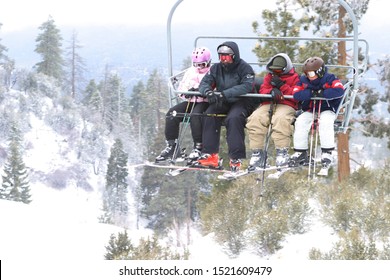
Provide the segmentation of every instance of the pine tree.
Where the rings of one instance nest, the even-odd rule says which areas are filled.
[[[62,37],[59,30],[56,26],[53,18],[49,15],[49,19],[38,28],[43,32],[38,35],[36,39],[37,44],[35,50],[38,54],[42,56],[42,61],[36,64],[36,68],[38,73],[42,73],[48,76],[53,77],[60,81],[62,81],[64,73],[63,69],[64,63],[62,56]]]
[[[4,45],[0,44],[0,78],[1,80],[0,85],[4,85],[8,90],[11,86],[11,75],[12,73],[15,69],[15,61],[9,58],[6,54],[8,50]],[[0,22],[0,30],[2,25]],[[0,40],[1,42],[1,37]]]
[[[110,237],[109,243],[108,246],[105,246],[107,252],[106,252],[105,256],[104,256],[106,260],[125,260],[129,259],[129,255],[130,253],[134,248],[132,244],[130,239],[128,237],[127,230],[122,233],[119,232],[117,238],[113,233]]]
[[[4,166],[4,175],[2,175],[2,179],[3,183],[0,189],[0,198],[15,201],[22,202],[27,204],[31,202],[30,189],[28,179],[27,169],[23,161],[21,151],[21,145],[20,132],[14,123],[12,129],[10,140],[10,151],[9,156]]]
[[[289,10],[289,3],[292,0],[282,0],[277,2],[278,6],[276,10],[272,11],[267,9],[263,10],[262,15],[264,22],[265,30],[260,30],[259,24],[256,20],[252,25],[255,33],[261,36],[290,37],[299,37],[301,25],[302,25],[303,19],[299,20],[295,19],[294,15]],[[298,41],[270,40],[264,41],[259,38],[259,43],[255,46],[254,52],[258,57],[260,63],[268,62],[269,59],[276,54],[282,52],[288,54],[292,61],[297,54],[298,49]]]
[[[4,45],[0,44],[0,60],[4,58],[6,56],[5,53],[7,50],[7,49]],[[2,26],[2,25],[0,22],[0,30]],[[1,42],[1,38],[0,40]]]
[[[360,120],[358,120],[364,127],[364,136],[371,136],[379,138],[384,138],[390,135],[390,127],[387,116],[378,116],[375,112],[375,107],[378,103],[383,102],[387,107],[387,111],[390,112],[390,107],[389,103],[390,99],[390,57],[387,56],[382,59],[378,59],[377,65],[379,69],[379,80],[384,88],[384,92],[382,93],[375,91],[371,88],[364,86],[361,91],[364,93],[364,99],[357,96],[357,104],[361,103],[361,110],[358,111],[359,116],[361,116]],[[389,139],[386,146],[390,149],[390,141]],[[361,102],[362,99],[365,102]]]
[[[83,103],[96,112],[101,111],[102,107],[103,107],[101,94],[97,85],[94,79],[92,79],[88,84],[85,90],[84,91],[84,96]]]
[[[122,122],[125,118],[125,114],[129,111],[128,107],[129,103],[127,98],[125,96],[125,89],[122,83],[121,79],[117,73],[108,73],[108,70],[106,70],[105,79],[99,84],[98,88],[101,94],[103,107],[101,109],[102,117],[104,124],[105,122],[111,131],[117,128],[122,126]]]
[[[126,217],[128,213],[128,203],[127,199],[128,187],[127,179],[128,175],[127,162],[128,155],[123,150],[123,145],[121,139],[116,139],[115,143],[111,149],[111,154],[109,158],[108,163],[106,177],[106,182],[105,193],[103,199],[103,211],[105,211],[105,215],[108,220],[115,224],[123,224]]]

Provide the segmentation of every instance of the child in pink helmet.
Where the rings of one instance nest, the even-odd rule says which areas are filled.
[[[201,114],[207,109],[208,105],[207,99],[199,95],[181,95],[184,101],[170,108],[166,114],[165,135],[167,146],[154,161],[159,162],[163,162],[171,159],[175,151],[180,152],[176,147],[179,134],[180,123],[183,121],[185,113],[190,113],[191,111],[190,122],[191,132],[194,144],[193,149],[189,156],[189,161],[197,160],[201,153],[202,145],[202,125]],[[192,66],[185,73],[178,87],[178,91],[197,91],[201,80],[209,70],[211,63],[211,53],[209,49],[205,47],[197,47],[192,53]],[[172,116],[174,111],[177,113],[176,116]]]

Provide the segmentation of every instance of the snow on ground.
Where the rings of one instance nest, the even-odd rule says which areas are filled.
[[[97,218],[99,213],[99,201],[95,194],[81,190],[54,190],[40,185],[39,196],[29,205],[4,200],[0,200],[0,223],[2,227],[0,242],[1,255],[9,257],[16,257],[21,254],[33,257],[39,252],[39,256],[43,257],[50,256],[55,256],[61,259],[76,258],[94,260],[100,260],[104,259],[105,248],[112,233],[124,232],[122,228],[99,223]],[[319,222],[315,222],[308,233],[288,236],[283,244],[283,248],[268,259],[273,260],[288,260],[294,259],[307,260],[309,251],[313,246],[321,250],[329,250],[336,237],[331,230]],[[198,231],[191,229],[191,235],[192,243],[189,247],[192,260],[201,260],[210,259],[229,260],[228,256],[223,252],[223,248],[214,241],[212,233],[203,237]],[[130,228],[128,231],[129,237],[135,243],[141,238],[151,234],[150,230]],[[253,258],[262,259],[251,252],[245,252],[238,259]]]
[[[4,263],[3,268],[9,267],[10,259],[17,266],[13,269],[28,268],[38,271],[37,275],[24,271],[34,279],[39,279],[34,276],[40,276],[40,270],[47,270],[46,264],[51,260],[67,265],[70,261],[74,265],[83,266],[82,270],[88,271],[91,267],[96,270],[104,259],[105,247],[108,243],[110,235],[123,232],[123,228],[99,223],[101,203],[101,189],[104,184],[104,178],[100,176],[90,176],[89,182],[93,189],[88,191],[77,187],[70,182],[65,189],[54,189],[48,186],[40,176],[76,163],[76,156],[68,150],[68,145],[65,139],[46,126],[44,122],[32,116],[31,121],[32,130],[25,136],[26,149],[25,162],[26,166],[35,170],[30,182],[32,201],[29,205],[0,199],[0,258]],[[313,220],[308,233],[287,236],[282,245],[284,247],[273,255],[262,258],[249,251],[242,253],[237,259],[232,259],[224,253],[223,247],[215,242],[212,234],[204,236],[193,228],[191,232],[192,242],[189,246],[191,261],[214,264],[216,262],[230,264],[237,262],[242,263],[263,263],[263,261],[280,261],[288,263],[299,261],[307,261],[309,251],[314,247],[324,251],[329,251],[337,240],[337,236],[319,220]],[[135,210],[131,208],[128,234],[130,239],[135,243],[142,237],[150,236],[151,231],[142,227],[142,221],[138,230],[137,226]],[[106,277],[72,277],[72,279],[113,279],[114,271]],[[40,277],[40,279],[71,279],[54,276],[46,278]],[[129,194],[129,203],[134,205],[133,198]]]
[[[94,208],[88,204],[93,204],[93,200],[83,199],[89,196],[85,193],[81,195],[69,190],[58,190],[42,189],[41,191],[50,202],[30,205],[0,199],[0,258],[2,262],[4,279],[10,280],[31,279],[49,280],[74,279],[125,279],[118,276],[118,271],[125,267],[170,267],[174,265],[181,268],[185,267],[211,269],[215,266],[272,266],[274,276],[267,279],[299,279],[291,276],[296,274],[301,280],[312,279],[314,275],[330,276],[334,279],[346,278],[360,280],[367,280],[367,274],[371,276],[388,275],[388,270],[386,264],[382,262],[341,262],[307,261],[307,255],[313,244],[320,249],[328,250],[333,238],[331,232],[327,230],[320,223],[313,225],[307,234],[289,236],[284,243],[284,248],[279,251],[268,260],[262,259],[249,252],[245,252],[238,259],[230,259],[223,252],[222,248],[214,242],[212,234],[203,237],[199,232],[192,231],[193,242],[189,247],[191,254],[191,261],[171,262],[153,261],[149,262],[127,261],[104,262],[105,246],[108,242],[110,235],[122,232],[122,228],[105,224],[98,223],[96,218],[87,213],[83,213],[83,209]],[[128,235],[134,241],[151,234],[147,229],[128,229]],[[244,278],[230,275],[228,279],[255,279],[248,276]],[[196,277],[196,279],[210,279],[210,274],[206,277]],[[352,277],[342,276],[342,270]],[[162,279],[158,277],[148,277],[148,279]],[[142,277],[133,277],[133,279],[147,279]],[[64,203],[59,203],[59,196]],[[78,211],[80,215],[75,215]]]

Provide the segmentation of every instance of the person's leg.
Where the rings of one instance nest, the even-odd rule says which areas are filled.
[[[249,142],[250,149],[253,150],[264,149],[264,140],[268,130],[268,127],[270,124],[269,114],[268,114],[270,106],[269,104],[264,104],[266,105],[262,105],[251,114],[248,118],[246,126],[248,132]]]

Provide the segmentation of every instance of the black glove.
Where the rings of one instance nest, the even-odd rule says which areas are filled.
[[[184,96],[186,99],[190,99],[195,95],[185,94],[184,94]],[[188,91],[197,91],[199,90],[193,87],[187,90]]]
[[[212,90],[208,90],[203,93],[201,91],[201,96],[204,98],[206,98],[210,92],[214,92]]]
[[[216,102],[216,97],[214,95],[214,91],[208,90],[210,91],[206,91],[204,95],[204,97],[206,97],[207,98],[209,103],[211,104]]]
[[[282,80],[281,80],[279,76],[272,76],[271,81],[271,85],[276,87],[276,88],[280,89],[280,87],[281,87],[286,83]]]
[[[322,89],[318,89],[320,90],[312,90],[312,93],[313,97],[323,97],[323,94],[324,90]]]
[[[270,93],[272,97],[275,102],[278,102],[284,99],[282,92],[279,89],[275,88],[273,89],[272,89]]]
[[[223,93],[221,92],[208,91],[206,97],[207,95],[207,97],[209,104],[214,104],[214,102],[217,106],[221,106],[223,103],[225,99],[225,97]]]

